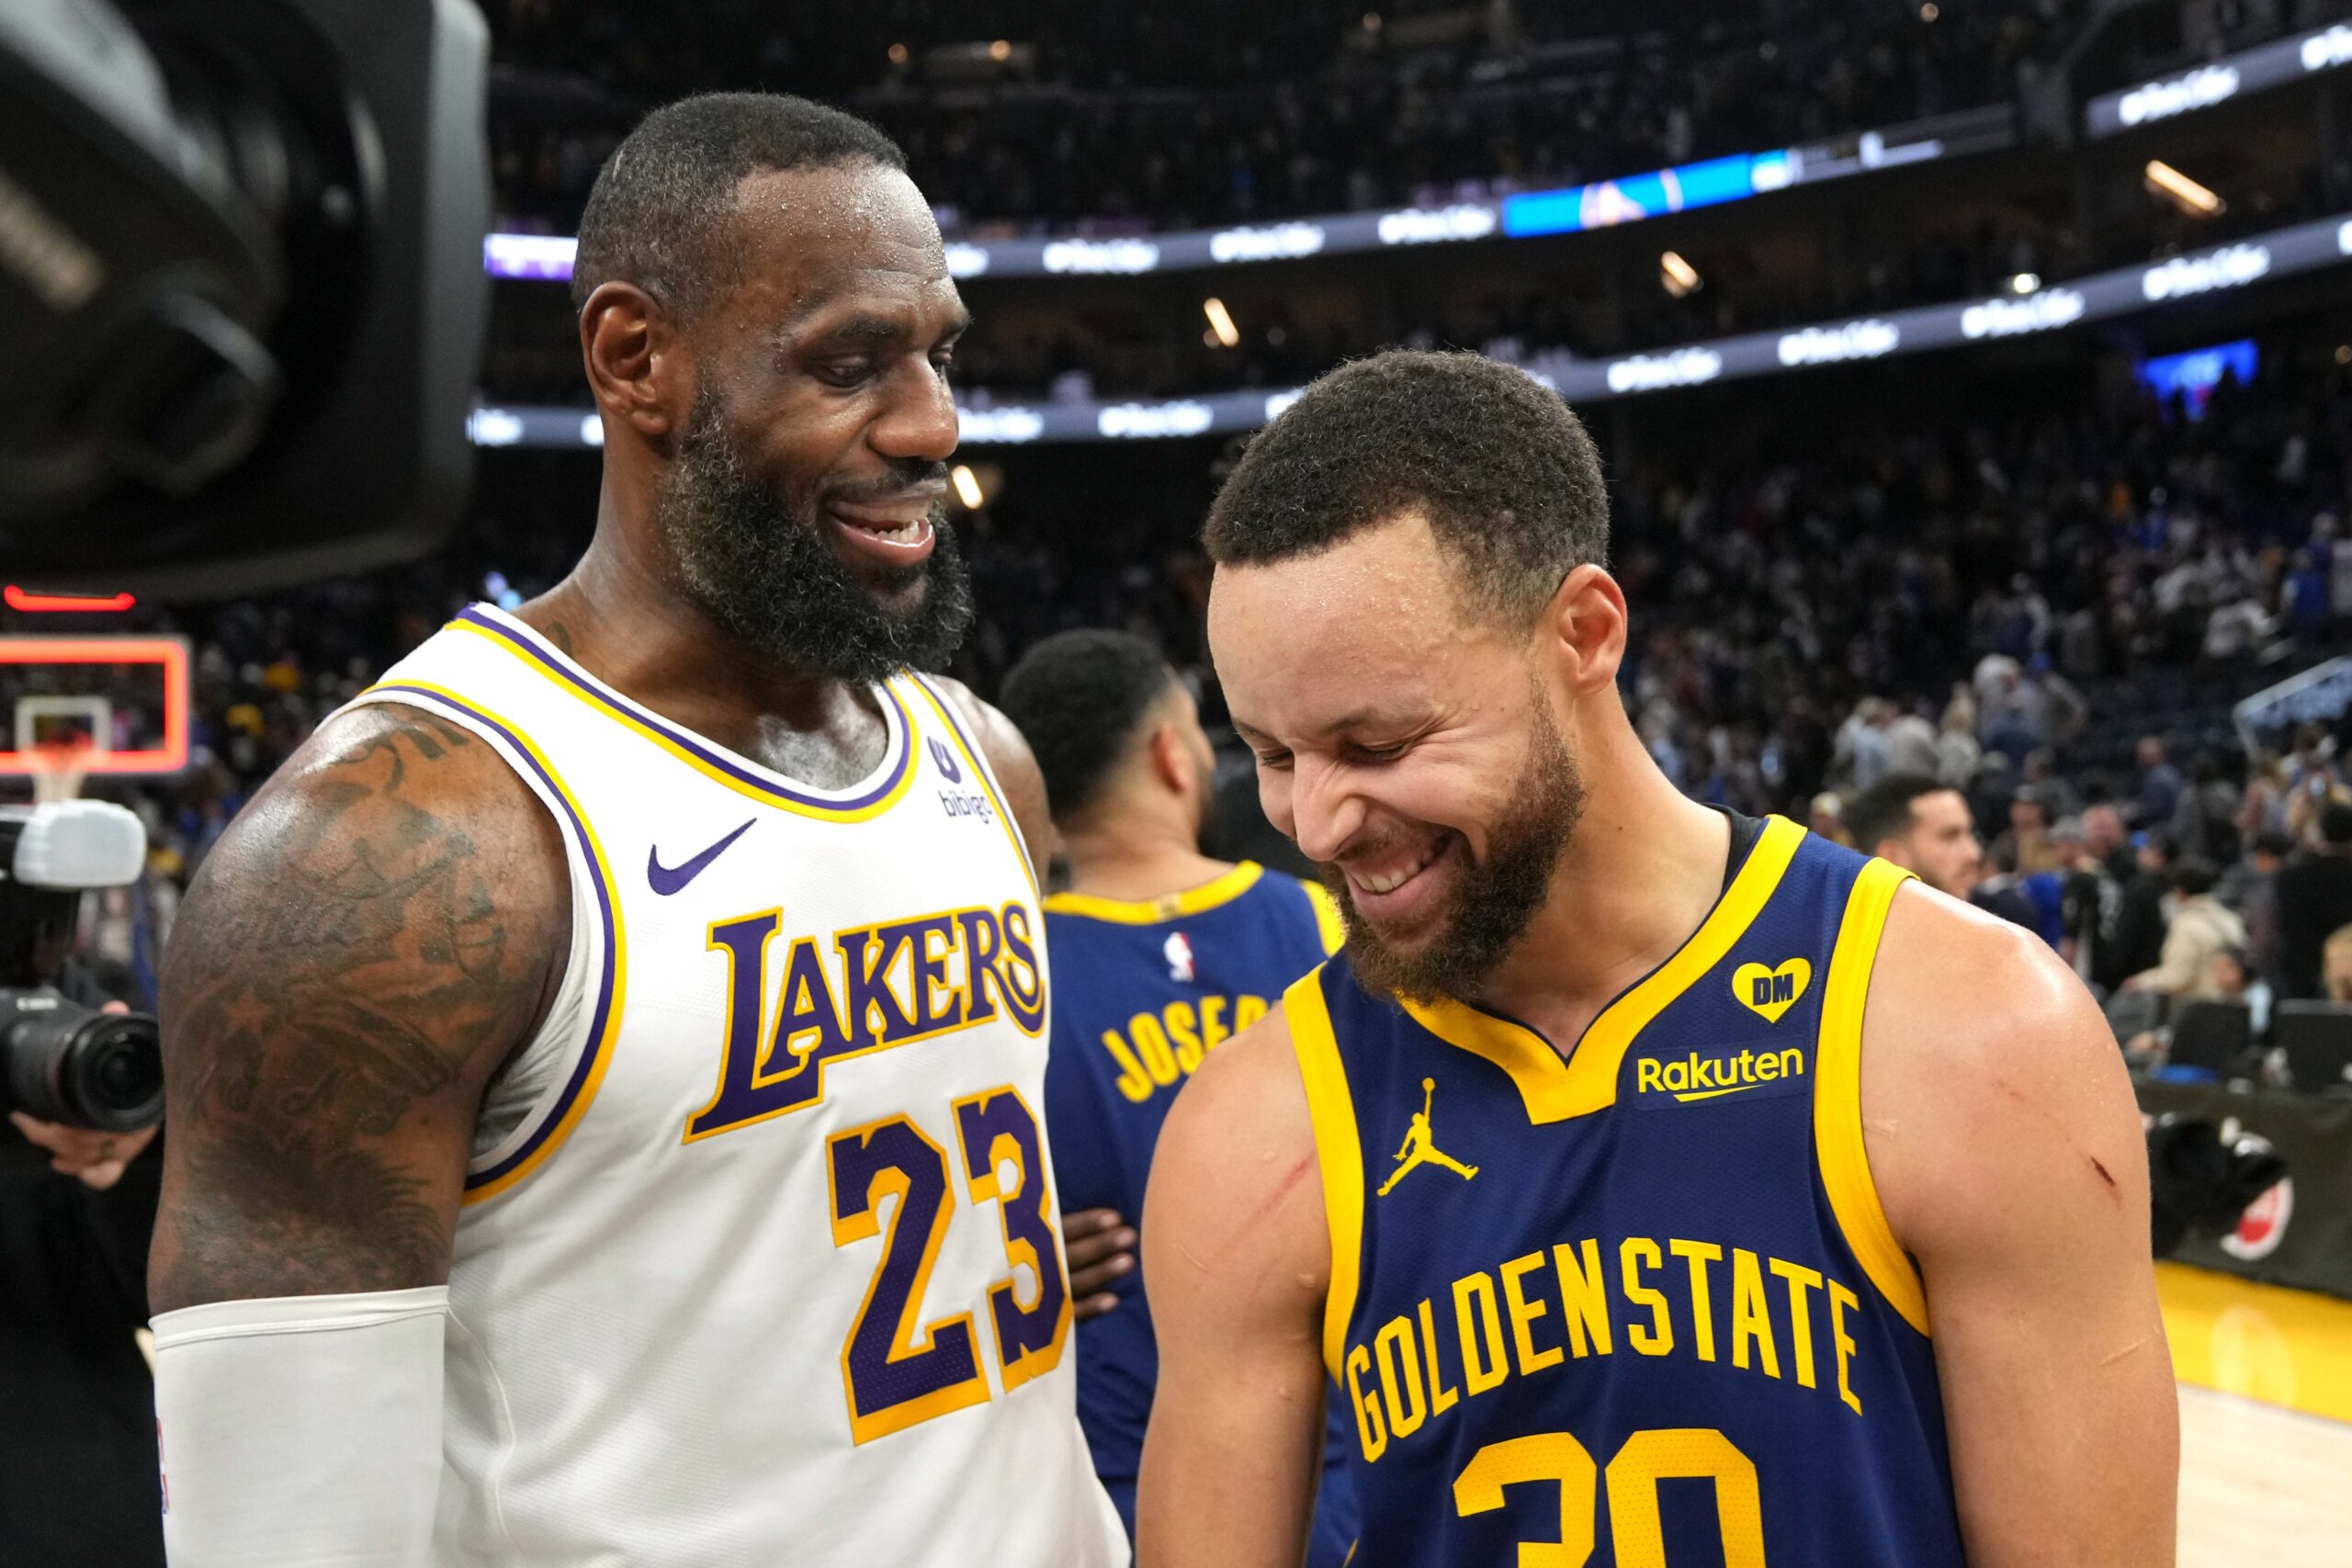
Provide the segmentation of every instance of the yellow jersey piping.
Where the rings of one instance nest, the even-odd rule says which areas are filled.
[[[1208,911],[1236,900],[1261,881],[1264,869],[1256,863],[1243,861],[1208,881],[1182,891],[1148,900],[1122,900],[1075,892],[1061,892],[1048,896],[1043,902],[1047,912],[1078,915],[1111,923],[1137,926],[1157,924]]]
[[[1319,965],[1288,987],[1283,998],[1284,1016],[1305,1087],[1324,1196],[1331,1255],[1322,1336],[1324,1363],[1336,1382],[1340,1377],[1346,1333],[1359,1287],[1364,1199],[1363,1156],[1352,1101],[1322,987],[1324,966]]]

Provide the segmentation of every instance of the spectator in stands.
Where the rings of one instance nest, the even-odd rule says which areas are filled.
[[[2182,857],[2169,868],[2169,916],[2157,964],[2125,978],[2123,988],[2181,998],[2205,998],[2220,997],[2215,962],[2222,953],[2242,950],[2245,933],[2242,919],[2211,896],[2219,874],[2212,863],[2194,855]]]
[[[2246,959],[2257,976],[2277,987],[2278,981],[2278,874],[2294,851],[2294,841],[2282,831],[2267,830],[2255,835],[2248,853],[2226,870],[2215,894],[2225,905],[2237,910],[2246,928]]]
[[[2332,936],[2352,921],[2352,805],[2330,799],[2318,812],[2318,844],[2278,873],[2276,895],[2279,967],[2286,998],[2311,998],[2323,996],[2323,948]]]
[[[2248,953],[2242,948],[2227,948],[2215,954],[2212,964],[2213,993],[2218,999],[2237,1003],[2249,1009],[2249,1026],[2252,1038],[2259,1041],[2267,1036],[2274,989],[2253,970]]]
[[[2180,773],[2167,760],[2165,744],[2161,739],[2153,735],[2141,738],[2136,753],[2141,774],[2135,803],[2135,822],[2143,829],[2169,828],[2173,821],[2184,784]]]
[[[2097,983],[2110,990],[2120,987],[2127,977],[2155,966],[2161,960],[2165,931],[2165,900],[2172,889],[2170,871],[2177,852],[2167,833],[2158,831],[2141,834],[2134,854],[2134,871],[2124,884],[2111,946],[2102,957],[2102,968]]]
[[[1886,772],[1939,777],[1939,759],[1937,728],[1916,710],[1905,709],[1891,719],[1885,730]]]
[[[2085,847],[2087,853],[2103,866],[2109,875],[2120,885],[2128,881],[2136,869],[2136,862],[2120,811],[2112,805],[2102,803],[2087,807],[2082,814]]]
[[[1849,837],[1844,819],[1842,800],[1835,791],[1823,791],[1813,796],[1809,811],[1809,828],[1815,835],[1839,844],[1849,844]]]
[[[2018,875],[2031,875],[2050,869],[2055,863],[2049,842],[2049,815],[2041,791],[2031,784],[2021,785],[2014,792],[2007,807],[2007,820],[1994,847],[1996,860],[2008,863]]]
[[[1966,682],[1955,682],[1953,694],[1945,708],[1937,740],[1937,763],[1934,773],[1940,782],[1951,787],[1965,790],[1974,780],[1982,763],[1983,750],[1975,736],[1975,707],[1973,695]]]
[[[2323,944],[2322,953],[2323,999],[2338,1004],[2352,1004],[2352,923],[2331,932]]]
[[[1960,899],[1969,898],[1980,876],[1984,857],[1965,796],[1925,774],[1888,774],[1856,795],[1847,808],[1846,819],[1855,848],[1882,857],[1917,874],[1929,886]]]

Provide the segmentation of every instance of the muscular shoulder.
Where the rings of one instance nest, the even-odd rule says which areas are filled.
[[[2052,1217],[2080,1200],[2100,1213],[2128,1209],[2144,1227],[2145,1176],[2137,1111],[2119,1051],[2099,1008],[2071,970],[2032,932],[1911,883],[1894,901],[1871,980],[1864,1024],[1861,1113],[1871,1169],[1895,1235],[1917,1255],[1999,1237],[2040,1210]]]
[[[1167,1291],[1223,1300],[1219,1311],[1261,1308],[1284,1315],[1318,1311],[1329,1282],[1329,1249],[1318,1164],[1307,1102],[1284,1011],[1280,1006],[1205,1058],[1170,1108],[1157,1145],[1143,1235],[1155,1302]]]
[[[495,750],[472,732],[425,709],[379,703],[332,717],[290,758],[231,826],[190,889],[189,908],[219,917],[267,910],[292,915],[297,890],[329,889],[379,916],[408,915],[418,895],[436,886],[452,897],[451,878],[477,886],[486,902],[493,886],[508,913],[500,922],[505,946],[540,948],[567,924],[569,893],[562,844],[553,820]],[[334,927],[348,940],[368,922],[345,920]],[[202,925],[187,930],[192,950],[206,945]]]

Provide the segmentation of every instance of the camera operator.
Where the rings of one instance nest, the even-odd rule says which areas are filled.
[[[145,1261],[161,1180],[156,1123],[113,1126],[139,1116],[111,1114],[86,1093],[116,1073],[144,1071],[137,1062],[106,1055],[153,1041],[153,1025],[109,994],[96,969],[71,951],[82,886],[101,885],[135,860],[144,833],[117,807],[75,805],[0,815],[0,1101],[9,1104],[10,1131],[0,1131],[0,1563],[57,1568],[161,1568],[163,1557],[151,1375],[135,1337],[146,1320]],[[31,824],[47,810],[47,829],[64,823],[110,836],[114,869],[64,863],[55,833],[37,834]]]

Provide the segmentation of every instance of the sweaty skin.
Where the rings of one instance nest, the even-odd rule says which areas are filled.
[[[1927,1292],[1963,1536],[1976,1568],[2142,1568],[2172,1562],[2177,1454],[2176,1398],[2148,1256],[2146,1163],[2137,1111],[2104,1019],[2070,971],[2032,936],[1914,883],[1894,897],[1866,1004],[1860,1099],[1866,1156],[1895,1237],[1917,1262]],[[1427,868],[1373,901],[1384,941],[1426,941],[1461,856],[1480,851],[1496,809],[1485,781],[1515,777],[1534,702],[1547,703],[1587,784],[1589,803],[1534,925],[1479,995],[1555,1040],[1572,1040],[1627,980],[1646,972],[1694,931],[1720,887],[1728,847],[1721,818],[1681,798],[1650,763],[1615,697],[1624,601],[1598,566],[1571,571],[1526,646],[1456,619],[1426,526],[1408,515],[1300,560],[1217,572],[1211,637],[1236,726],[1257,750],[1267,813],[1310,854],[1381,883],[1426,861]],[[1319,1339],[1332,1263],[1319,1184],[1283,1180],[1315,1146],[1285,1012],[1279,1008],[1204,1062],[1171,1108],[1160,1139],[1142,1230],[1162,1363],[1138,1492],[1138,1559],[1148,1568],[1289,1568],[1302,1554],[1327,1389]],[[1265,1221],[1239,1233],[1228,1217],[1264,1210]]]

